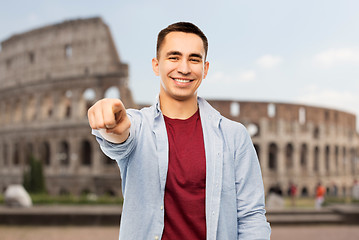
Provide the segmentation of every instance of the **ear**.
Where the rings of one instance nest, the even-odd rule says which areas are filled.
[[[158,75],[159,77],[159,65],[158,60],[157,58],[153,58],[152,61],[152,65],[153,71],[157,77]]]
[[[207,75],[209,68],[209,63],[207,60],[204,64],[204,70],[203,79],[205,79]]]

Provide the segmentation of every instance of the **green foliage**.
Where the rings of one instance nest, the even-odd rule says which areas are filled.
[[[122,205],[123,201],[123,198],[121,197],[106,196],[106,195],[98,197],[94,199],[94,198],[89,197],[89,195],[83,195],[79,196],[67,195],[51,196],[47,194],[31,194],[31,197],[35,205],[41,205],[54,204],[67,205],[65,204],[74,205],[80,205],[84,204],[89,205],[101,204],[108,205]]]
[[[327,206],[331,204],[342,204],[351,203],[351,199],[350,198],[336,197],[326,197],[324,202],[323,205],[323,206]]]
[[[299,197],[295,199],[295,208],[301,208],[303,209],[314,208],[315,201],[314,198],[307,197],[303,197],[299,198]],[[289,197],[284,197],[285,207],[286,208],[290,208],[294,207],[292,205],[291,198]]]
[[[30,159],[30,163],[29,170],[24,172],[23,184],[25,189],[30,193],[43,193],[46,191],[45,186],[45,182],[43,172],[42,163],[38,160],[31,156]]]

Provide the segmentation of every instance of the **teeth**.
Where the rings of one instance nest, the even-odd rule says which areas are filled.
[[[183,83],[187,83],[191,81],[190,80],[176,79],[174,79],[175,81]]]

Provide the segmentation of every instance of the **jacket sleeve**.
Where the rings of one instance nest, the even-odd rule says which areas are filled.
[[[265,212],[265,203],[263,182],[259,163],[257,155],[250,137],[245,128],[240,135],[242,140],[235,154],[236,162],[236,177],[237,175],[236,184],[237,207],[238,239],[245,240],[270,240],[271,229],[269,224],[266,219]]]

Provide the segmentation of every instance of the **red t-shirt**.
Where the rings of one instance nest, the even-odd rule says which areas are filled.
[[[193,116],[186,120],[174,119],[165,117],[169,146],[169,160],[164,202],[165,216],[162,240],[188,239],[195,240],[206,240],[205,196],[206,168],[205,153],[203,135],[199,111],[197,111]]]

